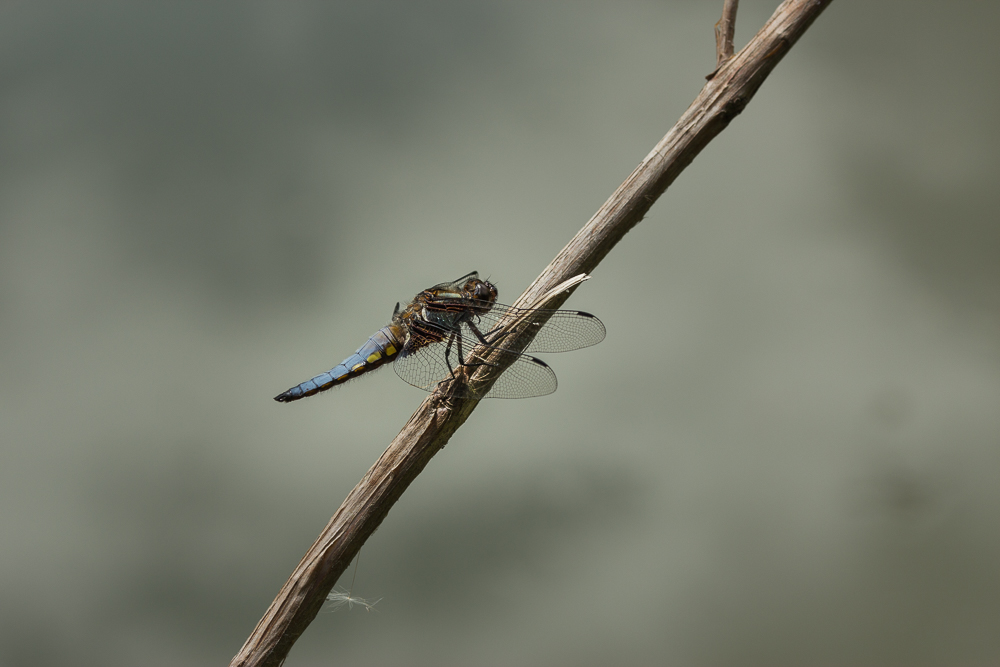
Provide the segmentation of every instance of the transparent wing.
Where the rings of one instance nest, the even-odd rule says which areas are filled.
[[[557,388],[557,379],[553,370],[543,361],[530,355],[517,355],[516,359],[500,377],[487,394],[485,398],[503,398],[507,399],[526,398],[546,395],[555,392]]]
[[[470,339],[457,333],[442,339],[413,336],[409,348],[403,350],[392,366],[401,379],[426,391],[433,391],[440,382],[451,377],[452,370],[456,370],[461,366],[459,352],[463,360],[470,361],[469,354],[480,342],[474,338]],[[557,389],[556,375],[546,363],[532,356],[501,350],[498,354],[516,357],[486,395],[477,398],[527,398],[550,394]],[[468,396],[477,397],[467,388]],[[447,346],[450,339],[452,347]]]
[[[398,376],[409,384],[427,391],[433,391],[440,382],[450,377],[452,371],[460,366],[456,349],[451,350],[446,358],[447,340],[433,339],[411,332],[411,338],[392,365]]]
[[[542,353],[570,351],[594,345],[605,339],[606,331],[604,325],[597,317],[585,311],[565,310],[529,309],[515,308],[501,304],[493,304],[488,312],[474,318],[474,323],[493,346],[505,347],[495,330],[500,320],[509,314],[515,317],[524,316],[523,320],[510,332],[504,338],[513,338],[530,328],[538,329],[537,334],[525,351]]]

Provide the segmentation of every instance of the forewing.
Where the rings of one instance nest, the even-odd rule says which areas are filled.
[[[596,316],[583,311],[567,310],[521,309],[499,304],[494,304],[487,314],[478,316],[477,326],[491,344],[498,347],[504,347],[504,340],[512,340],[522,333],[530,329],[537,329],[537,335],[524,351],[541,353],[570,351],[594,345],[605,339],[606,331],[604,325]],[[513,318],[519,318],[518,324],[502,336],[496,328],[500,320],[509,314]]]

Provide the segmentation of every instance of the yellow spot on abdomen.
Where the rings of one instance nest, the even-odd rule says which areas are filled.
[[[363,363],[359,363],[352,367],[351,372],[355,372],[363,368],[366,365]]]
[[[377,352],[375,352],[368,357],[367,360],[368,363],[373,363],[380,359],[381,357],[381,353]]]
[[[391,356],[397,352],[396,348],[392,345],[390,344],[386,349],[385,351],[387,356]]]

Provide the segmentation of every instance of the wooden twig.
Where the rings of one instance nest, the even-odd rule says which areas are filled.
[[[745,48],[721,67],[674,126],[514,304],[523,308],[542,302],[551,309],[561,305],[575,286],[564,289],[559,284],[593,270],[623,236],[644,217],[645,213],[695,156],[742,111],[774,67],[832,0],[785,0]],[[296,640],[318,613],[326,597],[363,543],[375,530],[404,491],[474,410],[479,401],[447,395],[448,386],[442,386],[422,403],[384,453],[350,493],[293,572],[230,666],[279,666]],[[486,385],[496,378],[497,369],[481,365],[473,381]]]
[[[721,18],[715,25],[715,30],[717,57],[716,72],[734,55],[734,44],[735,24],[738,5],[738,0],[725,0]],[[714,73],[706,78],[711,78]]]

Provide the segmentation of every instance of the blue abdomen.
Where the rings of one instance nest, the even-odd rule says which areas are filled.
[[[276,396],[275,400],[281,402],[289,402],[313,395],[348,381],[377,368],[394,358],[398,353],[402,345],[391,325],[381,329],[373,335],[353,354],[329,371],[320,374]]]

